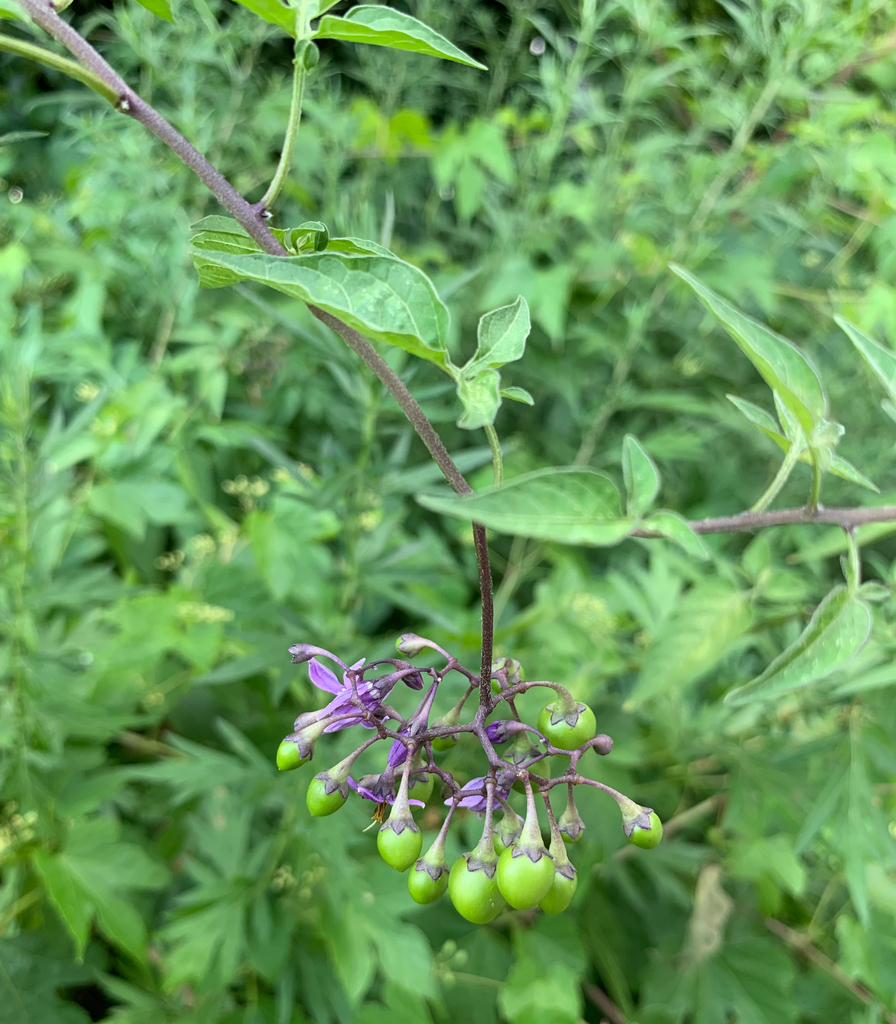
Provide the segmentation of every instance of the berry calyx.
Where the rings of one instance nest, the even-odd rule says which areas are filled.
[[[536,906],[547,894],[552,885],[554,874],[554,862],[542,841],[532,789],[527,780],[527,815],[521,834],[515,845],[504,850],[498,861],[497,872],[498,885],[501,893],[510,905],[517,909],[526,909]]]
[[[459,858],[452,867],[449,875],[448,888],[450,898],[457,912],[468,921],[475,924],[486,924],[493,920],[505,907],[505,901],[499,890],[496,875],[496,863],[479,860],[475,857],[475,853],[468,853]]]
[[[501,893],[510,905],[517,909],[526,909],[536,906],[547,894],[551,887],[555,875],[554,864],[547,851],[543,846],[538,850],[521,849],[517,846],[505,849],[498,861],[497,873],[498,885]]]
[[[394,830],[391,821],[387,821],[382,827],[377,836],[377,846],[383,860],[398,871],[403,872],[416,862],[420,856],[422,848],[422,836],[416,824],[405,827],[400,833]]]
[[[417,861],[408,878],[408,888],[411,896],[419,904],[429,904],[440,898],[448,888],[449,874],[444,855],[444,845],[447,832],[447,825],[451,822],[447,822],[426,854]]]
[[[577,809],[574,799],[573,788],[569,786],[567,806],[558,820],[559,831],[564,843],[575,843],[580,839],[585,829],[585,825]]]
[[[306,763],[310,759],[310,755],[303,757],[300,753],[298,747],[294,741],[285,738],[279,745],[276,756],[276,762],[278,770],[283,771],[293,770]]]
[[[310,781],[306,795],[306,803],[311,814],[315,816],[327,816],[333,814],[343,806],[347,798],[347,793],[343,793],[339,787],[334,782],[332,790],[327,791],[328,783],[332,781],[327,773],[322,773]]]
[[[552,826],[552,836],[550,852],[554,860],[554,874],[551,886],[539,905],[548,914],[559,914],[567,909],[577,889],[577,875],[574,866],[570,863],[561,834],[556,826]]]
[[[419,859],[422,848],[422,835],[412,815],[408,801],[409,781],[409,770],[404,771],[398,793],[393,804],[389,817],[380,830],[377,837],[377,846],[383,860],[399,872],[405,871]]]
[[[654,811],[643,808],[647,813],[647,821],[646,825],[639,822],[635,824],[632,830],[628,835],[630,842],[642,849],[652,849],[658,846],[663,836],[663,827],[660,818]]]
[[[546,894],[538,904],[546,913],[553,915],[561,913],[568,908],[577,889],[577,875],[572,865],[567,865],[571,871],[571,877],[559,869],[555,870],[551,886]]]
[[[499,855],[503,854],[504,850],[514,845],[522,832],[523,826],[523,821],[509,805],[505,810],[501,823],[493,831],[493,838],[495,849]]]
[[[560,698],[545,706],[538,718],[537,728],[554,747],[563,750],[575,750],[593,738],[598,730],[594,714],[588,706],[582,703],[572,703],[568,705]]]

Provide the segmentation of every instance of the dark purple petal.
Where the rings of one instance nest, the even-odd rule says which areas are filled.
[[[394,768],[400,766],[407,760],[407,745],[399,740],[395,740],[388,755],[387,762],[387,767]]]
[[[332,671],[314,658],[309,660],[309,675],[312,683],[319,688],[326,691],[335,694],[339,694],[345,688]]]

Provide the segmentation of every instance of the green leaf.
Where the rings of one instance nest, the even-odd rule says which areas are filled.
[[[702,538],[694,532],[685,519],[676,512],[668,510],[657,510],[641,523],[643,528],[659,534],[679,545],[689,554],[702,560],[709,559],[709,552]]]
[[[654,502],[660,486],[660,474],[648,453],[634,436],[629,434],[625,436],[623,443],[622,460],[623,475],[627,494],[627,512],[630,517],[637,517],[646,512]]]
[[[835,321],[848,336],[876,376],[886,389],[890,400],[896,402],[896,354],[889,349],[882,346],[873,340],[859,328],[842,317],[834,316]]]
[[[795,972],[787,953],[776,946],[771,939],[749,937],[724,945],[708,958],[683,965],[678,958],[656,958],[646,980],[644,1002],[658,1004],[673,1012],[675,1022],[688,1020],[694,1024],[719,1024],[726,1021],[735,1021],[739,1024],[793,1024],[799,1016],[791,991]]]
[[[602,473],[581,466],[543,469],[517,477],[502,487],[467,497],[455,497],[421,494],[416,498],[425,508],[465,520],[475,521],[499,532],[568,544],[610,546],[619,543],[632,529],[634,523],[622,517],[619,493],[612,481]]]
[[[17,4],[14,0],[0,0],[0,19],[4,18],[23,22],[30,23],[31,21],[24,9]]]
[[[477,331],[478,343],[476,353],[464,368],[468,372],[481,370],[485,367],[498,368],[523,356],[527,338],[531,328],[528,306],[524,298],[520,295],[514,303],[499,308],[483,315],[480,319]]]
[[[677,264],[670,264],[670,268],[695,291],[705,306],[715,315],[751,361],[771,388],[779,393],[787,408],[796,416],[807,436],[824,419],[827,405],[821,382],[810,363],[791,342],[773,332],[766,326],[742,313],[708,288],[694,276]]]
[[[661,694],[678,695],[700,680],[723,659],[746,633],[752,623],[752,613],[746,594],[723,580],[709,579],[696,584],[676,605],[646,653],[637,681],[624,707],[632,709]]]
[[[875,493],[880,493],[880,489],[871,480],[866,477],[855,467],[845,459],[837,455],[833,455],[831,461],[829,468],[830,473],[848,481],[856,484],[872,491]]]
[[[781,433],[773,417],[759,406],[731,395],[725,396],[753,423],[758,426],[766,435],[785,452],[789,451],[792,442]],[[831,454],[827,471],[832,474],[880,494],[878,487],[847,460],[835,454]],[[809,451],[803,451],[799,457],[800,462],[811,463],[813,457]]]
[[[54,855],[39,850],[34,857],[34,865],[46,888],[49,896],[73,938],[78,958],[82,956],[86,945],[90,922],[97,917],[100,928],[110,940],[142,962],[146,956],[146,933],[144,923],[130,902],[122,894],[134,889],[151,889],[165,886],[168,872],[152,861],[140,847],[118,841],[118,825],[110,817],[78,822],[72,829],[64,848]]]
[[[137,0],[143,7],[158,17],[171,23],[175,22],[169,0]]]
[[[493,424],[501,403],[500,388],[500,375],[495,369],[485,368],[469,377],[465,369],[461,372],[457,380],[457,394],[464,408],[464,412],[457,422],[459,427],[471,430]]]
[[[790,447],[790,441],[781,433],[780,429],[773,416],[765,410],[755,404],[729,394],[725,397],[751,422],[758,426],[773,441],[786,452]]]
[[[741,705],[755,701],[773,699],[826,677],[849,662],[867,640],[871,629],[871,611],[864,601],[850,593],[846,586],[838,586],[828,594],[815,611],[806,628],[798,639],[771,663],[763,673],[752,681],[729,692],[726,696],[726,704]]]
[[[463,52],[438,33],[411,16],[384,6],[372,5],[362,5],[351,9],[342,17],[324,16],[312,38],[319,39],[329,39],[377,45],[444,58],[483,70],[488,69]]]
[[[293,38],[296,34],[296,12],[295,7],[287,5],[279,0],[235,0],[240,4],[264,20],[280,28]]]
[[[499,994],[499,1004],[504,1014],[512,1024],[542,1024],[546,1021],[556,1024],[577,1024],[583,1011],[580,979],[568,965],[557,962],[547,964],[529,957],[523,957],[516,962]]]
[[[535,402],[531,394],[525,389],[513,386],[512,387],[502,388],[500,393],[504,397],[530,406],[534,406]]]
[[[258,282],[325,310],[372,339],[393,344],[446,368],[445,344],[449,315],[429,278],[420,270],[390,254],[383,255],[340,253],[335,251],[335,239],[324,253],[303,256],[279,257],[261,253],[233,254],[200,250],[191,254],[202,279],[209,267],[224,271],[228,278]]]

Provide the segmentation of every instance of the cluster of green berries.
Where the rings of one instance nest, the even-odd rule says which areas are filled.
[[[408,871],[408,890],[416,903],[429,904],[447,894],[462,917],[475,924],[487,924],[508,906],[521,910],[539,907],[551,915],[568,908],[577,889],[577,875],[565,848],[580,839],[585,827],[574,803],[573,786],[585,783],[607,792],[621,808],[624,834],[634,845],[650,850],[662,839],[662,825],[657,814],[601,783],[578,774],[577,762],[590,747],[604,755],[612,749],[610,737],[598,736],[594,713],[553,682],[522,683],[519,664],[504,658],[494,666],[489,699],[480,701],[474,721],[462,726],[459,719],[468,696],[481,689],[479,679],[433,642],[407,633],[398,640],[398,652],[411,656],[432,647],[449,660],[445,669],[417,669],[408,662],[393,659],[348,667],[328,651],[305,644],[290,648],[294,662],[308,662],[312,682],[336,696],[324,710],[301,715],[277,752],[277,765],[282,771],[296,768],[310,760],[320,735],[360,724],[377,733],[338,764],[314,777],[307,788],[307,807],[314,816],[330,816],[343,806],[351,789],[377,804],[374,818],[381,823],[376,842],[383,860],[400,872]],[[459,732],[472,732],[481,742],[489,760],[488,774],[461,787],[437,764],[435,754],[456,745]],[[467,809],[484,816],[484,828],[478,845],[448,867],[444,846],[456,810]],[[412,814],[412,804],[422,805],[432,797],[437,777],[448,790],[448,811],[437,837],[424,855],[422,833]],[[451,670],[468,677],[467,694],[446,714],[430,723],[430,710],[440,682]],[[552,687],[558,696],[543,708],[535,729],[518,720],[512,698],[536,686]],[[350,772],[360,754],[383,738],[393,740],[384,772],[354,780]],[[398,680],[415,689],[422,689],[426,676],[433,680],[416,711],[406,720],[384,701]],[[568,758],[569,768],[556,780],[537,775],[538,764],[553,755]],[[568,791],[566,810],[556,819],[548,793],[564,782]],[[550,840],[545,846],[537,813],[536,790],[543,800],[550,826]],[[527,797],[524,820],[507,802],[511,789],[521,789]],[[331,659],[344,669],[342,683],[314,657],[317,653]],[[502,704],[514,717],[485,722]],[[392,670],[371,679],[366,675],[383,664]],[[503,758],[494,749],[501,744],[510,744]]]

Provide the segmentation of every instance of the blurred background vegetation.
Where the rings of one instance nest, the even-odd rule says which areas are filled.
[[[512,913],[481,929],[464,923],[446,901],[420,909],[377,854],[367,806],[353,800],[334,819],[312,820],[304,807],[309,769],[278,778],[272,756],[296,714],[321,702],[285,648],[303,639],[348,658],[388,656],[400,631],[425,633],[477,664],[475,562],[465,527],[422,512],[412,495],[438,478],[396,406],[352,355],[296,302],[249,287],[200,293],[186,255],[189,224],[218,208],[199,183],[148,133],[61,75],[0,52],[0,750],[0,1017],[9,1024],[205,1024],[415,1024],[419,1022],[799,1024],[896,1021],[896,637],[892,599],[877,605],[873,640],[846,673],[772,708],[732,712],[720,700],[792,641],[839,574],[840,534],[817,526],[710,539],[713,562],[699,565],[661,542],[636,541],[602,552],[494,538],[499,653],[519,658],[529,678],[556,678],[592,705],[616,749],[587,770],[679,823],[655,852],[627,847],[613,802],[583,793],[584,839],[571,851],[581,879],[573,908],[559,919]],[[775,475],[778,450],[724,398],[731,393],[771,409],[770,395],[747,361],[666,267],[674,259],[801,346],[820,369],[846,434],[839,450],[882,488],[881,499],[828,477],[826,504],[893,500],[892,425],[879,408],[880,391],[831,317],[842,312],[884,343],[896,346],[896,32],[887,0],[512,0],[422,0],[405,7],[489,66],[489,73],[377,48],[326,43],[309,86],[294,171],[276,214],[281,226],[320,218],[334,233],[374,238],[429,272],[452,311],[456,352],[471,352],[477,316],[523,292],[535,319],[526,357],[507,377],[535,394],[536,409],[504,405],[497,423],[510,473],[583,461],[617,475],[623,433],[635,432],[663,469],[663,504],[691,517],[743,511]],[[276,163],[289,98],[290,44],[228,0],[180,0],[171,26],[134,4],[76,1],[66,16],[251,199],[260,198]],[[492,480],[484,437],[457,430],[454,387],[434,369],[388,353],[477,485]],[[865,577],[896,585],[892,524],[862,533]],[[482,768],[465,740],[444,761],[462,781]],[[322,771],[349,750],[349,736],[321,741],[312,767]],[[799,466],[780,503],[805,501],[810,471]],[[479,822],[471,815],[453,838],[453,855],[475,844]],[[533,722],[540,702],[530,694],[521,710]],[[421,818],[427,829],[439,822],[438,801]],[[7,21],[7,33],[52,44]]]

